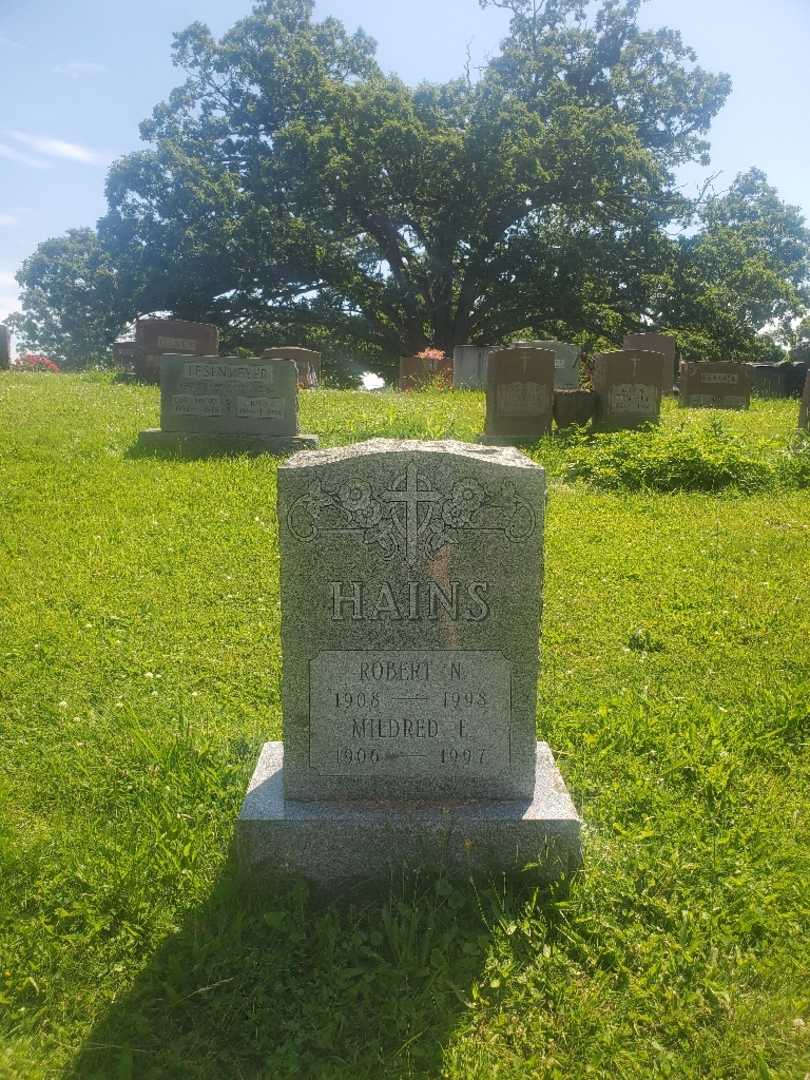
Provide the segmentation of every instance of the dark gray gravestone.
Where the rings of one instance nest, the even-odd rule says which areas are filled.
[[[140,433],[141,446],[155,448],[195,448],[207,443],[220,449],[286,452],[317,445],[316,436],[298,434],[297,403],[297,368],[292,360],[227,357],[196,357],[169,355],[161,358],[161,428]]]
[[[10,331],[4,326],[0,324],[0,370],[7,370],[10,366]]]
[[[525,346],[511,346],[501,349],[491,349],[488,362],[486,405],[486,430],[480,441],[497,445],[535,441],[550,431],[552,419],[555,369],[555,355],[552,351]]]
[[[788,373],[786,365],[759,363],[750,363],[746,365],[750,370],[752,381],[752,391],[754,395],[763,398],[783,398],[789,396],[788,383]]]
[[[615,352],[598,354],[594,357],[592,379],[594,392],[596,396],[596,418],[601,424],[616,427],[632,427],[659,419],[661,399],[661,355],[645,350],[624,350]]]
[[[554,402],[553,409],[555,421],[560,429],[575,425],[584,426],[593,419],[595,408],[595,396],[592,391],[583,389],[556,389],[554,393]]]
[[[679,405],[683,407],[696,407],[723,408],[744,410],[749,408],[751,393],[751,374],[747,365],[731,362],[688,362],[681,365]]]
[[[806,430],[810,431],[810,371],[806,376],[804,388],[800,407],[799,420],[799,429]]]
[[[284,744],[266,744],[248,792],[238,827],[242,858],[269,871],[291,871],[324,881],[386,873],[392,865],[513,868],[538,860],[552,878],[577,864],[579,822],[547,746],[536,741],[538,641],[542,596],[542,547],[545,482],[543,470],[515,450],[442,442],[376,440],[344,448],[296,455],[278,472],[281,572]]]

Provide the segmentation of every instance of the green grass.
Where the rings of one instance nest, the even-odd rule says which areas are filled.
[[[0,1076],[12,1078],[463,1077],[803,1077],[810,1069],[808,773],[805,748],[810,710],[810,492],[778,482],[753,494],[606,490],[570,481],[571,440],[545,439],[530,451],[552,474],[546,542],[546,600],[537,734],[549,740],[585,823],[585,870],[565,897],[535,892],[530,881],[474,883],[415,877],[335,898],[316,897],[297,884],[255,894],[237,875],[231,850],[235,818],[261,741],[281,737],[278,579],[274,459],[160,460],[131,454],[138,429],[157,423],[158,392],[99,377],[0,375]],[[302,394],[302,430],[318,432],[325,446],[376,436],[473,438],[482,426],[483,396],[473,393],[380,394],[327,391]],[[797,402],[756,402],[749,413],[725,416],[722,423],[760,460],[777,461],[792,438]],[[712,419],[666,404],[663,433]]]

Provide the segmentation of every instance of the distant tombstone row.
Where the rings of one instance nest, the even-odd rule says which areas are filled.
[[[774,398],[797,397],[802,394],[805,379],[810,366],[806,361],[780,364],[752,363],[744,365],[750,369],[752,381],[752,390],[755,395],[762,398]]]
[[[318,437],[298,432],[298,369],[293,361],[278,358],[192,357],[185,355],[165,355],[160,359],[161,427],[140,432],[139,442],[142,448],[193,451],[210,448],[254,452],[285,453],[318,446]]]
[[[10,331],[4,326],[0,325],[0,370],[8,370],[10,366]]]
[[[682,362],[679,384],[679,406],[697,408],[701,407],[735,409],[747,409],[750,405],[752,382],[750,366],[732,362],[718,362],[708,363]]]

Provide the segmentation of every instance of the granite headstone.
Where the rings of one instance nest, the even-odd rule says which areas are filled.
[[[564,428],[575,425],[583,426],[593,419],[595,408],[595,396],[592,390],[581,389],[555,389],[554,394],[553,412],[555,421],[559,428]]]
[[[659,419],[661,400],[661,355],[645,350],[622,350],[610,353],[596,354],[593,359],[592,383],[596,399],[596,419],[603,425],[619,427],[631,427]]]
[[[10,333],[7,327],[0,325],[0,370],[8,370],[10,366],[10,354],[11,350],[10,337]]]
[[[517,346],[490,350],[488,365],[486,403],[486,429],[480,441],[492,444],[508,444],[512,442],[534,441],[550,431],[552,421],[555,368],[555,355],[551,350]]]
[[[677,375],[678,361],[677,344],[674,338],[668,335],[651,332],[624,335],[623,349],[632,351],[641,350],[654,352],[663,358],[661,362],[661,388],[663,396],[673,394]]]
[[[141,379],[158,382],[160,375],[160,358],[164,355],[174,354],[211,357],[217,355],[219,344],[219,332],[216,326],[181,320],[152,319],[146,318],[137,320],[135,328],[135,342],[138,350],[135,355],[136,375]]]
[[[176,448],[190,450],[209,447],[221,450],[286,453],[318,445],[317,436],[298,434],[297,369],[293,361],[277,359],[226,357],[191,357],[184,355],[166,355],[161,358],[161,428],[141,432],[140,443],[145,448]]]
[[[280,346],[266,349],[262,353],[262,358],[278,358],[291,360],[296,364],[299,389],[316,389],[320,383],[321,355],[318,351],[296,346]]]
[[[731,362],[682,362],[679,383],[679,405],[683,407],[700,407],[738,409],[744,410],[750,407],[751,387],[751,373],[747,365]]]
[[[453,387],[459,389],[482,389],[486,387],[488,355],[491,347],[481,347],[469,345],[463,345],[454,347],[453,360]]]
[[[296,455],[278,471],[283,659],[282,692],[284,743],[265,744],[240,816],[238,834],[241,859],[267,873],[294,872],[323,882],[385,874],[393,865],[507,869],[537,862],[551,879],[578,865],[579,821],[547,745],[535,741],[538,641],[542,600],[544,471],[516,450],[443,442],[375,440],[360,445]]]
[[[751,373],[752,387],[752,393],[757,397],[770,399],[783,398],[789,396],[789,378],[787,365],[754,362],[746,364]]]
[[[535,347],[551,350],[555,356],[554,385],[556,389],[577,389],[579,385],[579,366],[581,351],[579,346],[554,340],[543,340],[530,343]]]
[[[399,380],[399,389],[403,391],[415,390],[433,385],[444,386],[448,387],[452,385],[453,377],[453,360],[445,356],[429,357],[417,355],[400,359]]]
[[[799,429],[810,431],[810,370],[806,376],[799,414]]]

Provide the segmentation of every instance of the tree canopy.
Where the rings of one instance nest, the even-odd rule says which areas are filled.
[[[395,358],[433,345],[447,351],[460,342],[491,344],[524,334],[565,337],[593,346],[619,340],[625,330],[647,324],[683,329],[720,350],[746,348],[763,324],[801,306],[808,238],[797,210],[783,205],[758,171],[739,178],[727,196],[707,200],[693,232],[696,208],[677,187],[677,166],[708,159],[707,131],[730,90],[729,77],[705,72],[674,29],[641,30],[636,0],[486,0],[511,11],[510,33],[476,81],[468,76],[413,88],[379,70],[373,41],[361,30],[351,35],[337,19],[313,20],[314,0],[261,0],[218,41],[200,22],[175,35],[174,61],[188,76],[140,127],[146,147],[115,162],[107,180],[108,213],[83,241],[100,286],[85,319],[95,342],[138,315],[158,311],[219,324],[226,346],[252,346],[286,338],[381,371]],[[26,332],[33,344],[57,321],[73,345],[82,339],[63,318],[78,286],[69,281],[77,237],[43,244],[21,270]]]

